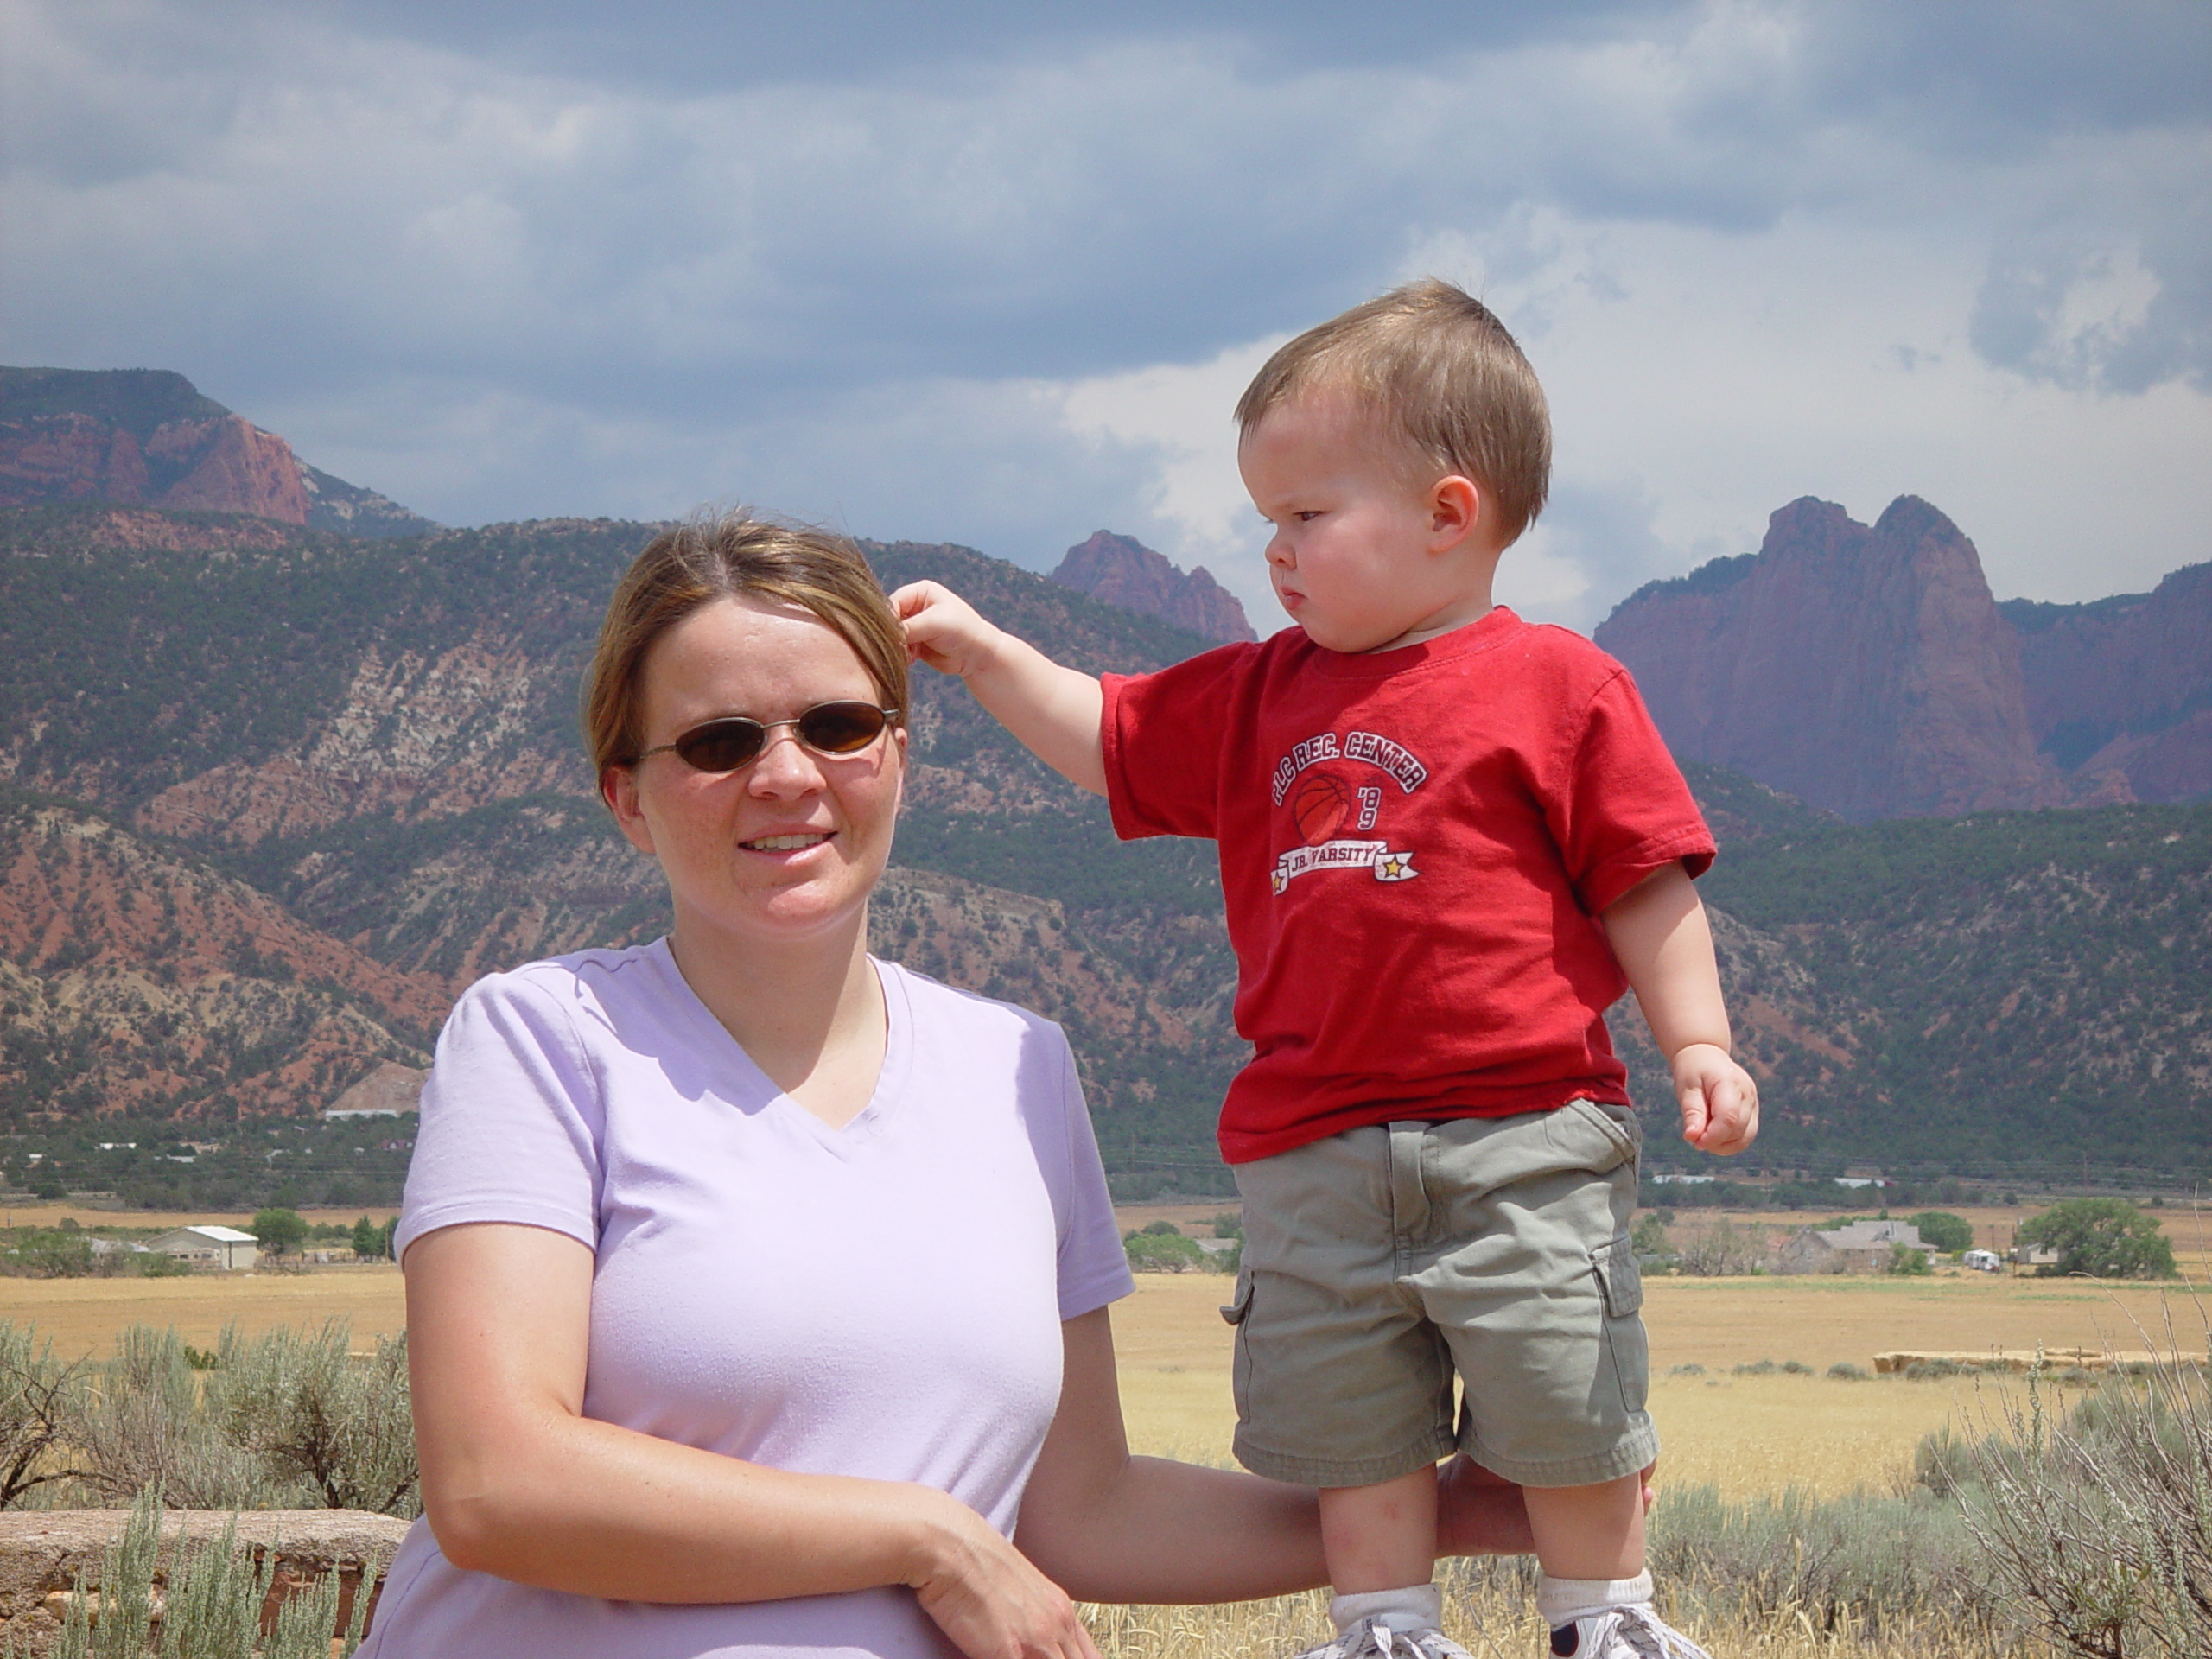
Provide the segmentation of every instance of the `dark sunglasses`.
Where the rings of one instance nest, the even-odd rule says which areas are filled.
[[[707,721],[683,733],[671,742],[642,751],[638,760],[664,751],[672,752],[690,768],[707,773],[730,773],[754,761],[763,753],[772,731],[790,727],[803,747],[830,757],[854,755],[874,742],[900,712],[855,699],[819,702],[792,719],[766,722],[744,716],[728,716]]]

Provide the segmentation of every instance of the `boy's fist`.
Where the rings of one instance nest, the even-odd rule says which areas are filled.
[[[1738,1153],[1751,1144],[1758,1128],[1758,1102],[1756,1081],[1725,1050],[1713,1044],[1690,1043],[1672,1058],[1673,1078],[1682,1116],[1684,1141],[1703,1151],[1720,1154]]]
[[[889,596],[892,607],[905,625],[908,658],[963,679],[976,669],[998,631],[957,594],[936,582],[924,581],[903,586]]]

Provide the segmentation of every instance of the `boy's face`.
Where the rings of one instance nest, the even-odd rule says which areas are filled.
[[[1258,510],[1275,528],[1265,553],[1275,593],[1289,614],[1314,642],[1335,652],[1357,653],[1391,648],[1472,620],[1489,608],[1489,565],[1454,555],[1473,531],[1472,520],[1455,527],[1438,489],[1416,486],[1404,456],[1388,448],[1373,413],[1347,395],[1319,391],[1280,404],[1245,434],[1238,450],[1240,474]]]

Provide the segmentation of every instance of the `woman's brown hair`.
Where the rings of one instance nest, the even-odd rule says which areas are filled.
[[[901,725],[908,702],[908,666],[903,628],[856,544],[831,532],[763,521],[741,510],[681,524],[658,535],[639,552],[613,594],[583,684],[581,712],[584,738],[601,784],[609,769],[633,763],[645,746],[639,708],[643,663],[655,642],[690,615],[721,598],[744,598],[794,606],[811,613],[845,640],[870,677],[880,702]]]

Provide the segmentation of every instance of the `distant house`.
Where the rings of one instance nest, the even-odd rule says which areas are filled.
[[[2052,1246],[2017,1243],[2010,1254],[2010,1259],[2018,1266],[2033,1268],[2055,1266],[2060,1259],[2060,1252]]]
[[[257,1258],[257,1240],[251,1234],[219,1225],[210,1224],[182,1227],[149,1241],[147,1248],[184,1262],[193,1267],[214,1270],[238,1270],[252,1268]]]
[[[1824,1230],[1807,1229],[1786,1243],[1778,1253],[1774,1269],[1778,1274],[1831,1274],[1880,1272],[1888,1270],[1898,1246],[1910,1250],[1928,1249],[1914,1224],[1900,1220],[1858,1221],[1843,1227]]]

